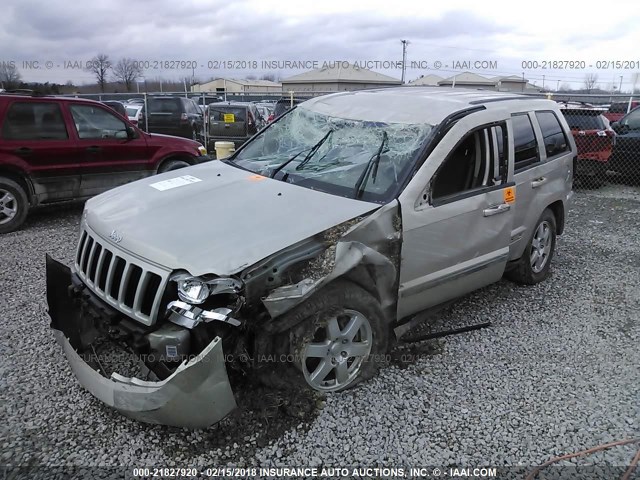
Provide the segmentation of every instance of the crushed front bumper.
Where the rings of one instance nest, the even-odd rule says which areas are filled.
[[[217,337],[196,357],[181,364],[171,376],[158,382],[129,378],[113,373],[110,378],[104,377],[81,358],[85,352],[77,352],[79,346],[85,344],[87,335],[92,329],[92,318],[83,318],[81,306],[69,295],[69,288],[72,284],[72,274],[69,268],[47,256],[46,264],[47,274],[47,298],[54,336],[63,349],[74,373],[83,387],[107,405],[134,419],[150,423],[192,428],[205,428],[221,420],[237,406],[227,375],[221,339]]]

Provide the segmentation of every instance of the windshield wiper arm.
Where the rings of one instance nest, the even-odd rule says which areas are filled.
[[[270,175],[270,178],[274,178],[277,174],[280,171],[284,168],[301,154],[307,150],[308,150],[308,148],[304,148],[298,152],[293,156],[282,163],[277,167],[274,169]]]
[[[306,165],[313,156],[329,137],[333,133],[333,129],[330,129],[311,149],[302,161],[296,166],[296,170],[300,170],[305,165]]]
[[[383,139],[376,153],[371,158],[356,183],[354,189],[354,195],[356,199],[360,198],[364,192],[370,173],[374,184],[377,176],[379,161],[385,145],[389,139],[386,131],[383,131]]]

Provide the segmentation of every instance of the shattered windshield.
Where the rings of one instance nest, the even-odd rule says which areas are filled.
[[[299,106],[262,132],[240,151],[231,163],[253,172],[305,187],[348,197],[380,202],[386,202],[411,165],[418,150],[423,144],[433,126],[424,124],[388,123],[348,119],[333,117]]]

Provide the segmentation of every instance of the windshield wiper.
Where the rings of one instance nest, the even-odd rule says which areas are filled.
[[[367,181],[370,175],[372,176],[372,183],[375,183],[377,175],[380,158],[383,151],[384,147],[388,140],[388,136],[385,130],[383,132],[383,139],[376,153],[371,158],[367,164],[365,169],[356,182],[354,189],[354,195],[356,199],[361,197],[365,190]]]
[[[329,137],[333,133],[333,129],[330,129],[311,149],[302,161],[296,166],[296,170],[300,170],[305,165],[306,165],[313,156]]]
[[[298,152],[293,156],[282,163],[274,169],[270,175],[270,178],[274,178],[277,174],[280,171],[299,156],[299,155],[308,150],[308,148],[304,148]]]

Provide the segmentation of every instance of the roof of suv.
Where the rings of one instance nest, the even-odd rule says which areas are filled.
[[[50,101],[81,102],[86,103],[100,104],[103,105],[103,103],[96,100],[89,99],[76,97],[68,97],[52,95],[44,95],[16,94],[4,92],[0,92],[0,102],[4,99],[9,100],[9,99],[13,100],[18,99],[21,101],[31,101],[35,102]]]
[[[367,120],[394,123],[425,123],[433,125],[438,124],[451,114],[473,107],[483,105],[487,108],[516,107],[533,108],[558,109],[557,105],[554,101],[510,93],[481,90],[457,89],[444,89],[440,87],[396,87],[335,93],[310,99],[300,105],[313,111],[335,117],[359,120]],[[522,104],[526,100],[526,106]]]

